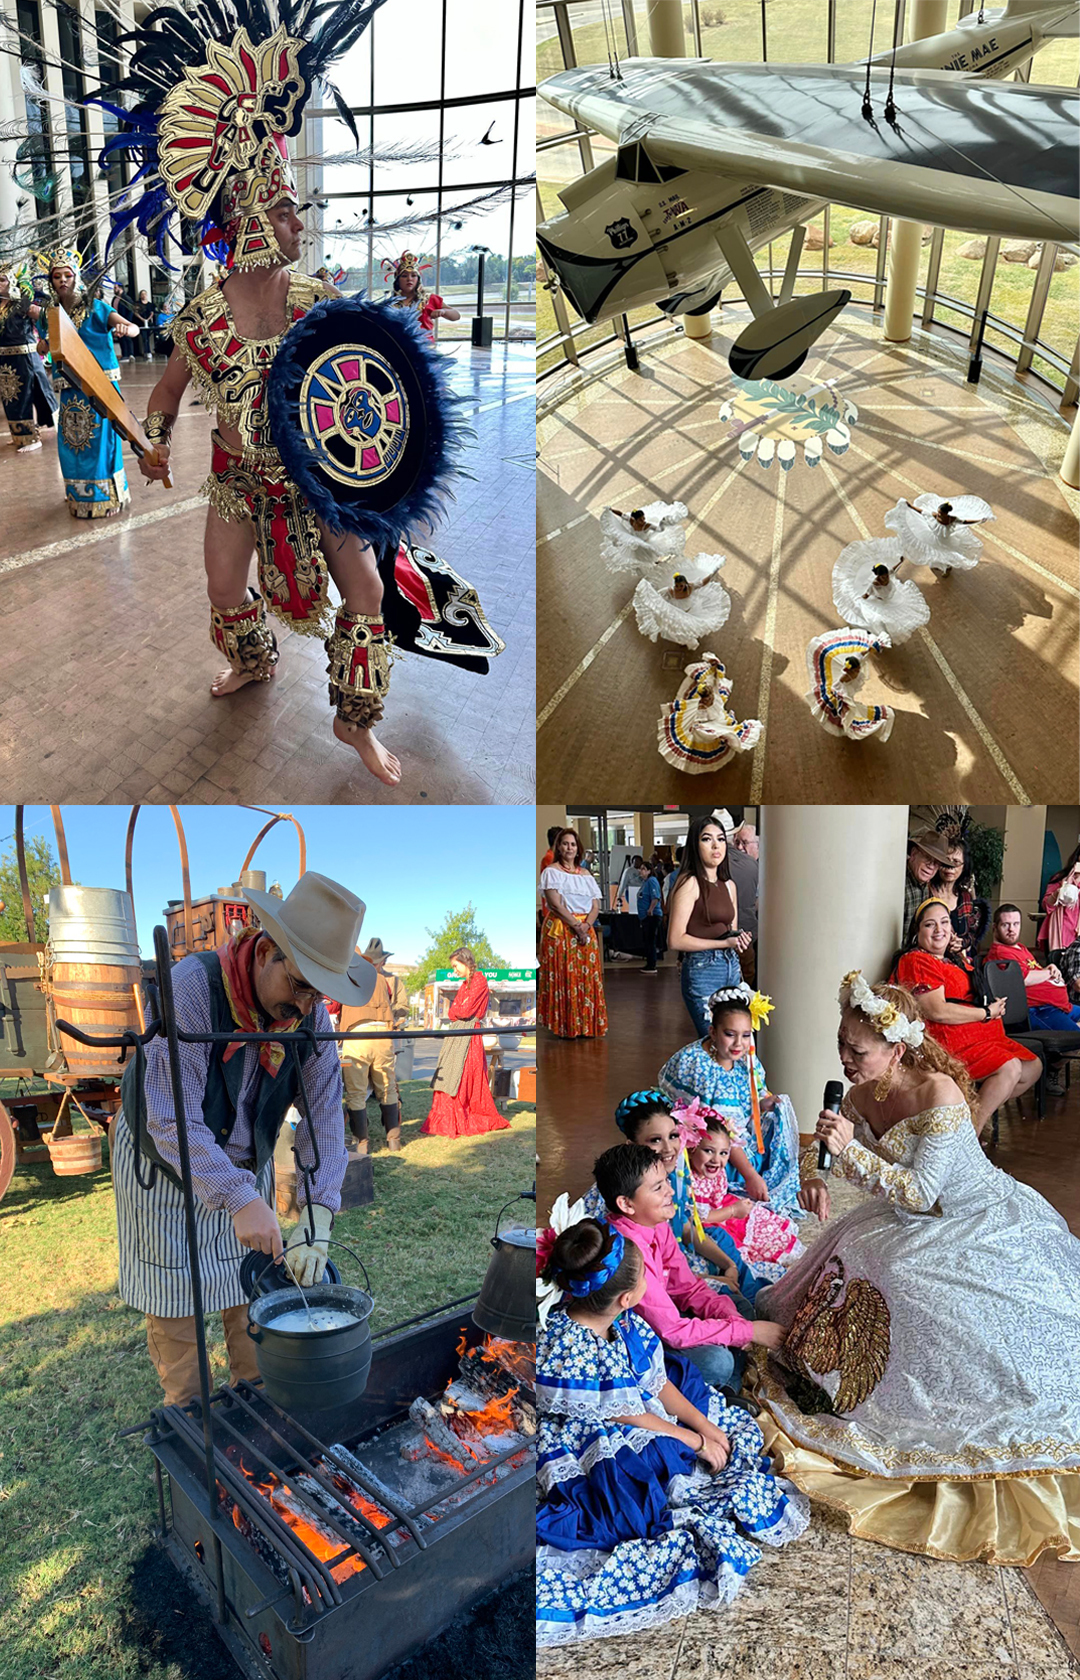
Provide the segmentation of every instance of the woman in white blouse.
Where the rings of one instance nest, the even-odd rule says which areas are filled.
[[[567,827],[559,832],[553,845],[554,861],[541,875],[540,885],[548,911],[542,928],[538,992],[538,1020],[559,1037],[602,1036],[607,1030],[601,949],[594,926],[601,904],[600,890],[594,877],[583,867],[582,847],[575,831]]]

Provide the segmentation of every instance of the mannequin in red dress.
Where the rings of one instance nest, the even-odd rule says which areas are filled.
[[[435,1094],[429,1116],[422,1130],[423,1134],[451,1137],[469,1136],[509,1127],[509,1122],[500,1115],[489,1090],[482,1039],[478,1036],[467,1039],[449,1039],[443,1048],[434,1080]],[[463,946],[452,955],[450,967],[464,979],[450,1006],[449,1017],[453,1024],[481,1023],[488,1007],[489,989],[485,978],[477,969],[473,953]]]

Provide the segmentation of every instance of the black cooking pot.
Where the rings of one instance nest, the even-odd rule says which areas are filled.
[[[258,1367],[268,1398],[289,1412],[325,1411],[352,1403],[366,1388],[372,1357],[370,1319],[374,1304],[365,1267],[352,1248],[328,1239],[356,1259],[363,1272],[367,1289],[325,1280],[303,1289],[294,1283],[259,1294],[263,1273],[275,1270],[271,1260],[249,1286],[249,1335],[255,1343]],[[320,1330],[304,1327],[282,1330],[275,1328],[275,1321],[303,1306],[305,1301],[312,1308],[335,1308],[350,1314],[351,1322],[340,1327]]]
[[[507,1203],[497,1217],[495,1234],[491,1240],[494,1253],[489,1263],[472,1316],[475,1323],[490,1334],[515,1341],[536,1341],[535,1302],[536,1232],[534,1228],[510,1227],[498,1230],[502,1215],[512,1203]],[[535,1194],[524,1193],[519,1199],[535,1200]]]

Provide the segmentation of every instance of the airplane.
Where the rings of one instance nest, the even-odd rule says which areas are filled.
[[[718,63],[705,59],[636,59],[563,71],[540,86],[549,105],[618,144],[618,153],[558,193],[566,211],[539,225],[536,237],[546,266],[581,317],[590,324],[653,302],[669,315],[705,315],[735,281],[756,318],[731,348],[730,365],[741,376],[783,378],[801,366],[810,346],[851,299],[845,289],[793,298],[806,223],[834,201],[880,214],[971,232],[1069,244],[1079,238],[1077,91],[1001,81],[1050,41],[1078,34],[1077,1],[1009,0],[1004,10],[969,14],[950,30],[849,65]],[[790,231],[792,237],[778,301],[774,301],[753,263],[753,252]]]

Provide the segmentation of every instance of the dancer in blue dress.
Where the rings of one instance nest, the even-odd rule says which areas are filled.
[[[749,1304],[763,1284],[744,1263],[735,1244],[721,1226],[706,1231],[695,1202],[687,1151],[688,1134],[681,1118],[660,1090],[653,1088],[631,1093],[616,1106],[615,1121],[626,1140],[645,1145],[661,1156],[675,1200],[675,1211],[669,1223],[691,1270],[733,1295],[741,1311],[740,1295]],[[584,1197],[584,1210],[589,1216],[604,1219],[607,1212],[603,1197],[594,1183]]]
[[[709,1034],[677,1051],[661,1069],[657,1084],[672,1104],[695,1099],[719,1113],[735,1134],[727,1171],[730,1187],[756,1201],[768,1200],[775,1210],[797,1219],[804,1216],[799,1204],[798,1125],[788,1097],[771,1095],[767,1088],[764,1070],[754,1051],[752,1007],[757,998],[745,984],[715,992],[709,1000],[713,1020]],[[756,1083],[764,1148],[759,1150],[753,1126],[752,1076]]]
[[[87,397],[62,373],[55,378],[60,392],[58,451],[70,516],[85,519],[112,517],[130,503],[130,492],[123,463],[121,438],[113,426],[99,415]],[[113,335],[139,337],[139,328],[122,317],[103,300],[92,297],[80,287],[81,260],[77,250],[57,250],[41,258],[46,266],[52,303],[60,305],[72,319],[83,342],[119,389],[120,377]]]
[[[564,1290],[563,1304],[552,1311],[539,1334],[537,1396],[540,1419],[537,1608],[537,1639],[541,1646],[642,1631],[698,1609],[718,1608],[732,1600],[764,1544],[780,1547],[801,1535],[809,1523],[809,1501],[771,1471],[758,1426],[745,1411],[728,1406],[687,1360],[669,1355],[632,1308],[646,1288],[641,1251],[606,1222],[586,1219],[540,1244],[543,1277]]]

